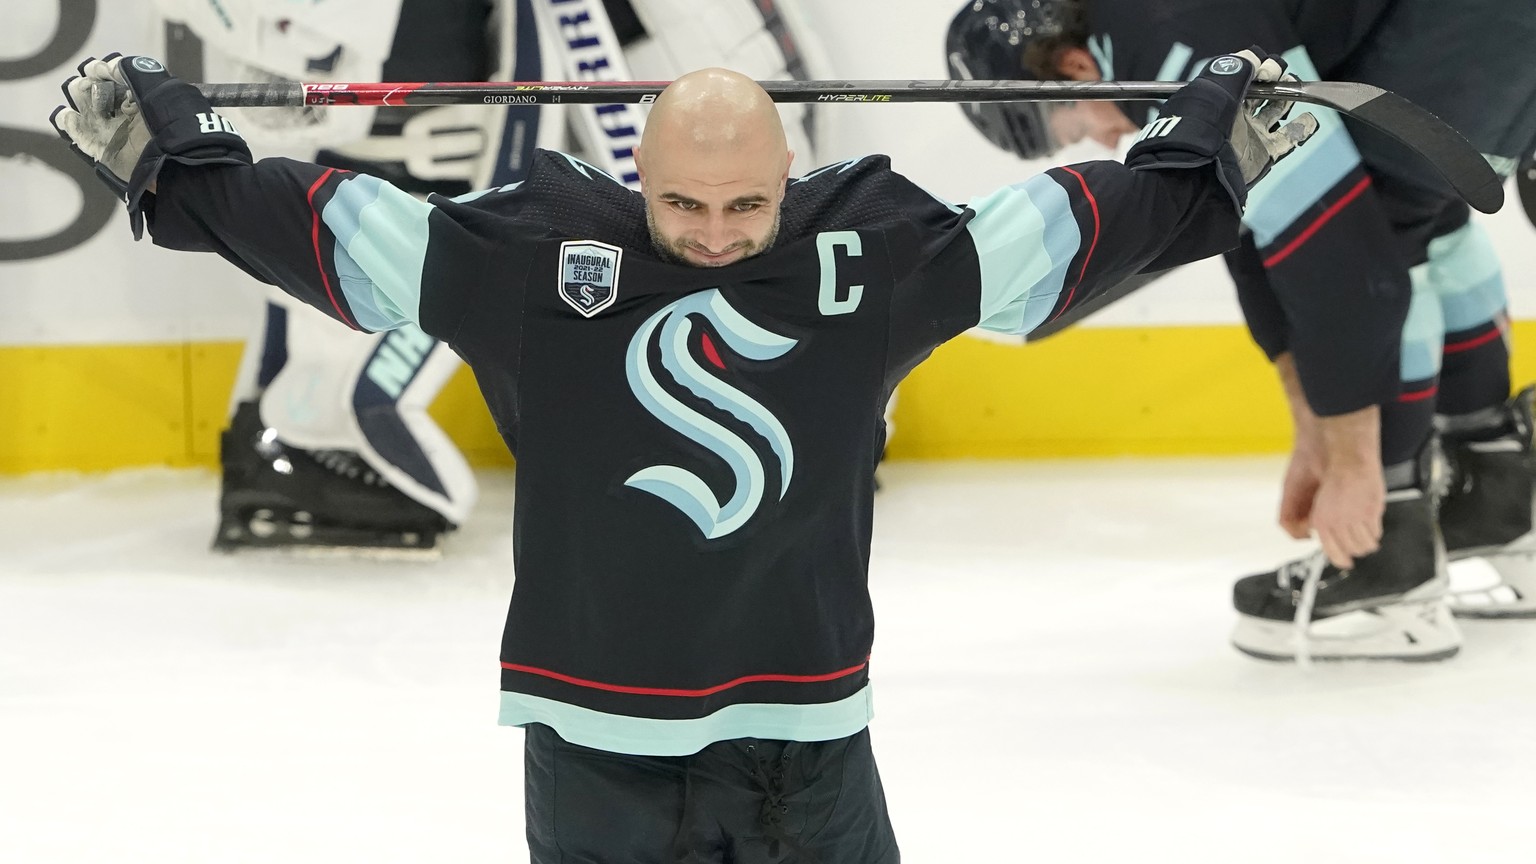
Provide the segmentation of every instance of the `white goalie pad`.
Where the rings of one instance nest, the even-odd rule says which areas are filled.
[[[799,0],[712,0],[702,3],[685,0],[631,0],[634,8],[648,35],[627,48],[626,59],[637,80],[670,80],[691,70],[715,66],[732,69],[758,80],[814,79],[823,77],[828,66],[822,46],[806,20]],[[821,165],[814,134],[818,107],[805,103],[779,105],[790,148],[796,154],[791,173],[799,176]]]
[[[378,81],[394,36],[402,0],[358,2],[297,3],[278,0],[152,0],[157,9],[166,19],[186,25],[205,45],[206,78],[213,81],[270,82]],[[326,146],[367,136],[376,109],[361,107],[333,110],[312,107],[286,108],[221,109],[257,148],[285,150]]]
[[[462,524],[477,497],[478,488],[471,469],[455,445],[428,414],[427,408],[460,363],[451,350],[415,329],[368,335],[346,330],[321,313],[284,296],[273,301],[287,309],[287,361],[259,398],[262,422],[278,431],[281,441],[306,450],[338,449],[356,452],[389,483],[414,500],[437,511],[454,524]],[[359,399],[369,386],[380,388],[392,399]],[[260,348],[260,338],[249,343],[248,354]]]
[[[614,81],[635,80],[601,0],[530,0],[539,29],[547,80],[588,81]],[[635,104],[563,106],[544,110],[553,117],[564,115],[572,131],[575,147],[587,161],[633,188],[638,188],[638,175],[631,150],[639,144],[645,116],[645,107]]]
[[[515,159],[520,151],[521,124],[508,122],[509,110],[506,106],[454,105],[427,107],[416,112],[403,124],[402,135],[369,137],[330,147],[346,156],[370,161],[403,164],[411,175],[419,179],[435,181],[464,181],[476,190],[494,185],[498,166],[516,171],[517,165],[497,166],[504,136],[512,138],[510,155]],[[518,29],[517,0],[496,0],[486,34],[495,54],[491,81],[512,80],[519,63],[516,51],[521,35]],[[564,132],[547,107],[541,115],[533,146],[558,150],[566,144]],[[539,80],[551,78],[558,67],[545,49],[529,78]],[[524,44],[542,43],[538,33]]]

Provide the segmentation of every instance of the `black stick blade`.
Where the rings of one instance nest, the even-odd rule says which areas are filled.
[[[1525,160],[1518,170],[1516,183],[1524,209],[1532,224],[1536,226],[1536,155]]]
[[[1394,138],[1424,157],[1471,207],[1485,213],[1495,213],[1504,203],[1504,183],[1485,158],[1463,137],[1450,126],[1429,111],[1392,92],[1364,84],[1336,82],[1310,82],[1305,85],[1307,101],[1333,108]]]

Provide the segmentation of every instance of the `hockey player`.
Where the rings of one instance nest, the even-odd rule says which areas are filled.
[[[257,161],[199,93],[146,56],[87,60],[52,119],[164,248],[212,251],[356,328],[383,329],[411,323],[448,342],[470,364],[518,466],[513,534],[517,571],[502,650],[501,723],[526,727],[527,832],[534,861],[812,861],[873,864],[899,860],[869,742],[872,611],[866,583],[879,417],[889,389],[938,345],[975,324],[1024,333],[1131,274],[1215,254],[1235,243],[1246,187],[1316,127],[1309,114],[1271,131],[1287,105],[1243,111],[1248,81],[1279,79],[1281,64],[1246,53],[1218,58],[1164,107],[1190,121],[1132,148],[1126,162],[1092,162],[1051,171],[957,207],[930,196],[874,156],[825,167],[790,181],[792,155],[769,97],[746,76],[713,68],[679,78],[656,101],[636,157],[641,193],[565,153],[538,151],[522,182],[468,196],[418,200],[379,178],[286,159]],[[99,96],[113,81],[132,91],[121,107]]]
[[[237,381],[230,427],[222,436],[221,521],[213,545],[226,550],[256,546],[430,549],[466,517],[478,493],[473,474],[459,451],[426,412],[459,361],[441,342],[411,326],[366,336],[336,331],[321,316],[274,289],[259,333],[249,340]],[[762,78],[808,77],[810,48],[793,4],[761,7],[752,0],[716,0],[703,33],[678,0],[404,0],[304,5],[266,0],[226,0],[222,4],[156,0],[163,13],[202,38],[210,80],[407,81],[664,79],[692,65],[729,64]],[[412,193],[455,195],[519,180],[536,146],[569,149],[632,186],[638,181],[630,151],[644,125],[639,105],[556,108],[463,106],[229,111],[231,118],[260,149],[314,153],[318,163],[375,174]],[[814,160],[810,107],[799,104],[782,109],[795,150]]]
[[[1504,580],[1495,590],[1453,595],[1450,608],[1471,615],[1536,615],[1536,539],[1531,535],[1533,459],[1529,392],[1511,400],[1503,283],[1488,240],[1455,194],[1401,145],[1325,110],[1316,140],[1253,191],[1242,245],[1226,256],[1253,337],[1275,363],[1295,422],[1296,440],[1283,490],[1279,522],[1294,537],[1318,536],[1323,552],[1236,583],[1236,647],[1255,656],[1289,660],[1301,648],[1317,658],[1438,659],[1456,653],[1461,640],[1445,601],[1445,558],[1484,554]],[[1301,78],[1364,81],[1406,96],[1456,126],[1505,173],[1536,139],[1536,72],[1526,49],[1536,37],[1536,6],[1488,0],[1458,7],[1455,16],[1427,0],[1359,0],[1298,3],[1276,0],[969,0],[950,24],[946,50],[956,78],[1180,80],[1224,44],[1251,42],[1282,54]],[[1159,114],[1155,103],[1082,102],[966,105],[967,116],[994,143],[1027,159],[1086,137],[1110,147]],[[1452,469],[1449,492],[1436,516],[1433,424],[1441,426]]]

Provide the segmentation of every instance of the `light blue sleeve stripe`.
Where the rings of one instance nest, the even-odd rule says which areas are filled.
[[[320,215],[336,239],[335,258],[343,292],[360,325],[374,330],[394,328],[406,322],[419,323],[421,280],[429,234],[428,217],[434,207],[373,176],[355,175],[342,181]]]
[[[410,318],[378,291],[374,283],[338,241],[333,253],[333,259],[341,283],[340,287],[359,326],[367,330],[375,332],[397,328],[411,322]]]
[[[967,225],[979,257],[981,276],[980,326],[985,329],[1014,334],[1028,333],[1046,319],[1063,289],[1068,268],[1082,241],[1067,192],[1048,175],[1040,174],[1023,183],[1008,187],[969,202],[976,215]]]
[[[754,738],[808,742],[833,740],[854,735],[866,727],[873,716],[871,688],[867,687],[837,702],[803,705],[768,703],[746,703],[727,706],[706,717],[682,720],[667,720],[609,714],[545,698],[502,691],[498,724],[516,727],[540,722],[553,728],[565,741],[590,748],[633,755],[678,756],[693,754],[714,742],[739,738]]]
[[[1360,164],[1360,157],[1337,112],[1317,106],[1298,103],[1292,108],[1292,116],[1305,112],[1311,112],[1319,122],[1318,131],[1304,144],[1274,166],[1268,175],[1250,191],[1244,221],[1252,231],[1256,242],[1261,248],[1268,245],[1355,167]],[[1282,53],[1288,64],[1287,69],[1303,80],[1318,80],[1317,71],[1304,48],[1298,46]]]
[[[1400,378],[1404,381],[1420,381],[1432,378],[1439,374],[1445,325],[1439,300],[1433,288],[1428,264],[1411,267],[1412,297],[1402,332],[1400,352]]]
[[[1490,238],[1479,222],[1469,222],[1460,229],[1432,240],[1428,245],[1428,279],[1442,307],[1446,331],[1453,332],[1467,330],[1487,324],[1507,307],[1507,298],[1499,258]]]
[[[469,203],[490,194],[508,192],[516,189],[522,185],[522,181],[517,181],[506,185],[479,190],[452,197],[452,200],[458,203]]]

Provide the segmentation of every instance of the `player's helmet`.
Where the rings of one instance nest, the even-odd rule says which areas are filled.
[[[1077,0],[968,0],[949,24],[946,42],[946,54],[951,78],[983,80],[1014,80],[1028,74],[1024,64],[1025,49],[1032,43],[1058,37],[1080,28],[1082,16]],[[961,103],[966,117],[995,145],[1027,159],[1046,157],[1061,147],[1050,129],[1049,116],[1058,103],[1042,102],[999,102],[991,103]]]

